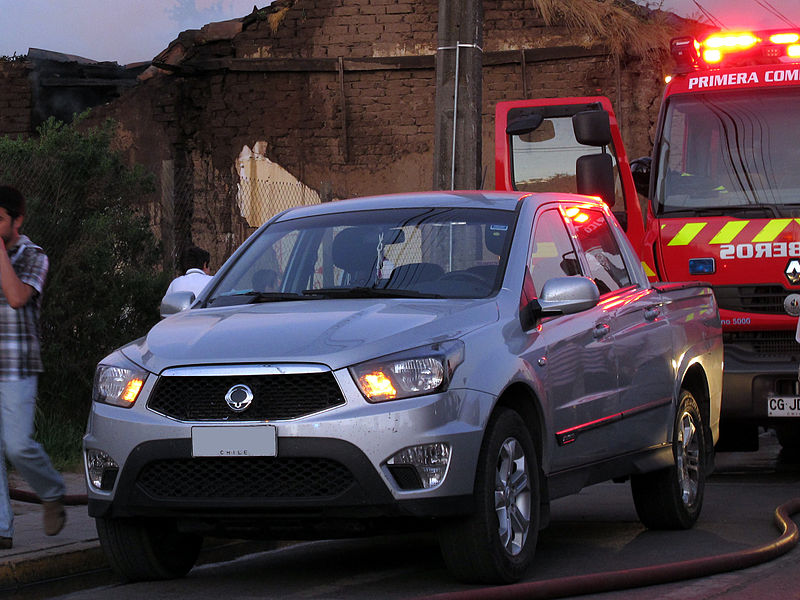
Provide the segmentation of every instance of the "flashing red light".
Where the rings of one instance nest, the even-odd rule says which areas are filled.
[[[770,42],[777,44],[794,44],[800,41],[800,33],[781,33],[777,34],[770,35]]]
[[[750,32],[739,32],[735,33],[713,34],[700,44],[708,49],[736,50],[743,50],[751,48],[762,40]]]

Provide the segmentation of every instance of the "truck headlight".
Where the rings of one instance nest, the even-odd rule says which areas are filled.
[[[128,408],[133,406],[146,379],[147,372],[128,361],[118,353],[114,353],[98,365],[95,373],[92,397],[94,401]]]
[[[464,360],[464,344],[459,340],[452,340],[410,350],[370,361],[351,367],[351,372],[365,398],[371,402],[381,402],[441,392],[447,389],[456,368]]]

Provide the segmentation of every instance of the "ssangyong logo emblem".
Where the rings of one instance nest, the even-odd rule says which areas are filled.
[[[225,401],[231,409],[236,412],[241,412],[247,409],[250,405],[254,397],[252,391],[247,385],[241,384],[237,384],[229,389],[225,396]]]
[[[785,274],[789,282],[793,285],[797,285],[800,281],[800,260],[796,259],[793,259],[789,261],[785,270]]]

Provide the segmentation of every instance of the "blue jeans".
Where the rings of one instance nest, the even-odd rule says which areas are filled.
[[[65,486],[62,477],[53,467],[49,458],[40,444],[33,439],[35,406],[37,392],[38,376],[34,376],[19,380],[0,380],[0,460],[0,537],[13,537],[13,513],[9,497],[8,484],[5,462],[2,458],[3,452],[14,467],[42,500],[49,501],[55,500],[65,495]]]

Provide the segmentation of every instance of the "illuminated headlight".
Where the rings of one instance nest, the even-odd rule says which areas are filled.
[[[351,372],[365,398],[371,402],[380,402],[417,396],[445,391],[457,366],[463,361],[464,355],[463,341],[455,340],[418,348],[351,367]]]
[[[147,377],[147,373],[126,360],[124,364],[99,364],[95,373],[93,389],[93,401],[129,408],[134,404]],[[121,358],[120,354],[115,356]]]
[[[101,450],[89,449],[86,453],[86,464],[90,482],[94,487],[105,491],[109,491],[113,488],[119,468],[116,462],[107,454]]]
[[[450,446],[446,442],[413,446],[402,450],[391,457],[386,463],[390,472],[400,488],[405,490],[422,489],[429,489],[437,486],[443,481],[448,469],[450,457]]]

